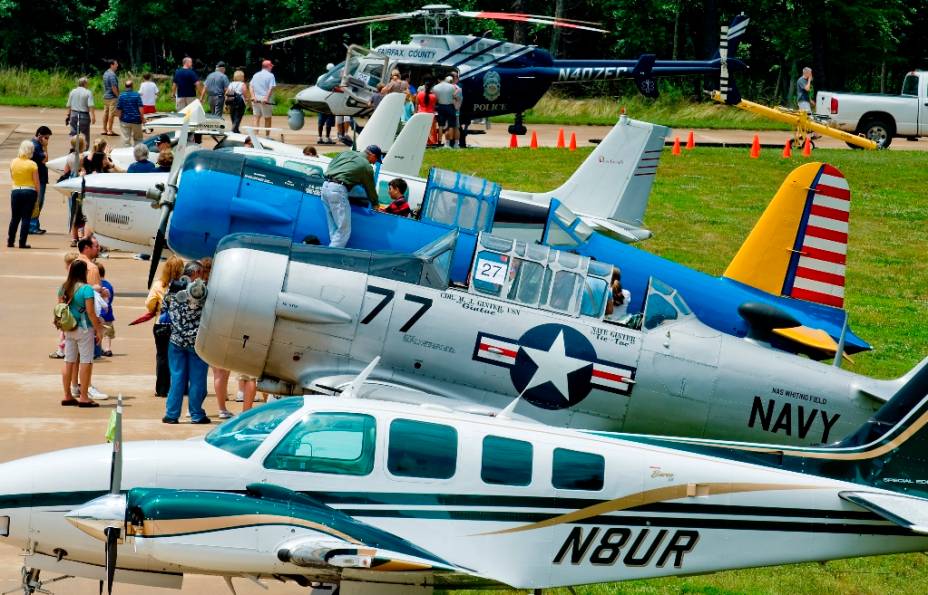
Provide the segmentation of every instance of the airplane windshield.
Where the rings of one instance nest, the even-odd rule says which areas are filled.
[[[304,405],[304,399],[299,397],[287,397],[252,409],[224,423],[209,433],[205,439],[207,443],[243,458],[249,458],[263,441],[286,419]]]
[[[651,330],[668,321],[676,320],[691,315],[691,310],[676,289],[657,279],[651,278],[644,314],[644,328]]]

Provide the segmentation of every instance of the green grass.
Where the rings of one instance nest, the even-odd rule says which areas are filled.
[[[701,102],[696,102],[677,96],[662,96],[656,100],[651,100],[639,95],[620,97],[597,97],[585,99],[574,99],[562,97],[555,93],[547,93],[532,110],[526,111],[525,118],[527,124],[596,125],[614,125],[624,107],[629,115],[637,119],[677,128],[743,129],[762,130],[788,130],[787,126],[760,117],[739,109],[718,104],[707,99]],[[493,118],[493,122],[513,122],[512,115]]]
[[[856,355],[852,371],[882,377],[899,376],[928,354],[928,243],[928,193],[924,192],[928,153],[895,151],[867,152],[843,150],[818,150],[813,157],[833,164],[845,174],[853,190],[847,280],[847,302],[853,329],[875,346],[874,352]],[[747,149],[698,148],[677,158],[664,151],[645,220],[656,236],[638,246],[714,275],[720,275],[790,170],[804,162],[801,158],[781,159],[778,151],[764,150],[758,160],[749,159]],[[676,593],[726,594],[921,593],[928,591],[928,558],[920,553],[724,572],[695,577],[659,579],[576,588],[580,595]],[[584,148],[574,153],[553,149],[484,149],[430,151],[425,158],[428,164],[480,175],[512,188],[537,191],[557,187],[591,150]],[[545,592],[567,595],[566,589]]]
[[[45,71],[17,68],[0,68],[0,105],[61,108],[65,107],[70,90],[74,88],[80,75],[60,70],[52,71]],[[274,115],[286,115],[295,95],[305,85],[279,85],[275,93]],[[156,106],[159,111],[173,111],[175,106],[171,92],[171,76],[157,75],[153,78],[160,90]],[[102,71],[88,76],[89,80],[89,88],[94,94],[95,103],[98,110],[103,107]],[[118,74],[121,87],[128,78],[134,79],[136,90],[142,81],[141,74],[120,70]]]

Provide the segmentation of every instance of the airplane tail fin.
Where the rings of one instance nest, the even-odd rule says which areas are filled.
[[[532,199],[538,202],[548,202],[554,197],[573,211],[595,225],[598,220],[607,220],[618,223],[621,227],[643,230],[643,218],[663,147],[665,137],[669,134],[669,128],[631,119],[623,115],[608,134],[563,185],[552,191],[535,195]]]
[[[843,309],[850,200],[849,186],[842,173],[832,166],[822,163],[810,163],[798,167],[789,174],[724,273],[724,277],[770,293]]]
[[[434,114],[422,113],[417,113],[410,118],[401,131],[383,161],[383,170],[405,176],[418,176],[422,165]],[[393,95],[402,95],[395,92]]]
[[[401,93],[388,93],[382,100],[358,136],[356,144],[359,151],[370,145],[378,145],[384,152],[388,152],[394,141],[404,107],[405,95]]]

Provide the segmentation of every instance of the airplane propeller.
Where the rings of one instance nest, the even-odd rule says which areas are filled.
[[[432,18],[448,18],[454,16],[475,19],[485,19],[526,22],[556,27],[606,33],[610,31],[598,27],[602,23],[559,17],[522,13],[475,11],[463,11],[447,7],[434,8],[425,7],[415,11],[358,17],[316,23],[274,31],[273,34],[290,33],[289,35],[265,42],[267,46],[308,36],[354,26],[419,17]]]
[[[161,216],[152,253],[147,286],[151,287],[155,275],[166,243],[166,230],[176,198],[178,179],[186,157],[189,126],[190,111],[185,116],[175,151],[175,157],[166,184],[159,184],[149,189],[146,195],[152,202],[152,208],[161,208]]]

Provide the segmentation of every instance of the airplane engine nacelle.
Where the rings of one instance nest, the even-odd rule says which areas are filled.
[[[265,247],[270,243],[279,243],[282,249],[276,252],[249,250],[250,240],[233,238],[223,243],[224,249],[217,253],[209,281],[209,290],[196,343],[196,350],[203,359],[212,365],[259,377],[264,368],[277,316],[279,293],[287,270],[289,241],[284,238],[262,238]],[[285,300],[284,308],[298,313],[302,312],[296,300]],[[274,287],[279,291],[267,291]]]

